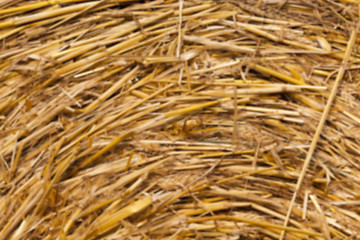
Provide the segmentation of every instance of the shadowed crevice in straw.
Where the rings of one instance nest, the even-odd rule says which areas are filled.
[[[275,0],[221,1],[56,0],[52,1],[35,1],[14,0],[0,3],[0,229],[0,239],[240,239],[339,239],[356,238],[359,234],[359,175],[360,137],[359,38],[353,28],[359,21],[359,5],[353,0],[319,1],[279,1]]]

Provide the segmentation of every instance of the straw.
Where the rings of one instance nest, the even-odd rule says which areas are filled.
[[[152,1],[76,0],[4,0],[0,5],[0,239],[240,239],[351,239],[359,236],[360,154],[359,53],[356,25],[359,21],[359,2],[350,0],[310,1],[210,1],[156,0]]]
[[[314,152],[322,130],[325,122],[327,118],[332,104],[337,92],[339,84],[343,77],[354,45],[357,32],[359,28],[360,24],[358,24],[357,29],[352,31],[351,37],[350,37],[345,54],[345,58],[343,60],[331,92],[325,108],[323,112],[317,128],[311,144],[310,148],[308,152],[300,175],[297,182],[295,191],[293,195],[287,215],[284,226],[286,226],[289,218],[299,190],[300,188],[311,160]],[[285,232],[283,231],[279,239],[283,239]]]

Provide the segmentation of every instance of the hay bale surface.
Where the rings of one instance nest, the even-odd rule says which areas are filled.
[[[359,11],[358,0],[289,1],[285,0],[210,1],[64,0],[2,0],[0,8],[0,239],[283,239],[356,239],[360,234],[360,84],[360,52],[358,31]]]

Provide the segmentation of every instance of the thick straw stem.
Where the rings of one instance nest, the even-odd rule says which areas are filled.
[[[302,170],[297,182],[296,188],[291,201],[287,214],[284,224],[284,227],[286,227],[290,218],[291,213],[294,205],[297,194],[301,187],[302,182],[304,178],[311,160],[321,133],[328,115],[332,104],[337,92],[338,87],[342,79],[346,69],[356,38],[356,34],[358,29],[360,25],[358,25],[356,30],[353,30],[349,41],[346,49],[345,56],[339,69],[339,71],[327,103],[320,120],[314,136],[309,150],[306,157]],[[279,240],[282,240],[286,234],[284,229],[281,233]]]

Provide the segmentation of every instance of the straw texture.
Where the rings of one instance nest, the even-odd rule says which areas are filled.
[[[356,239],[360,234],[360,93],[359,3],[353,0],[285,1],[276,0],[218,1],[56,0],[44,1],[4,0],[0,5],[0,239],[286,239]]]

